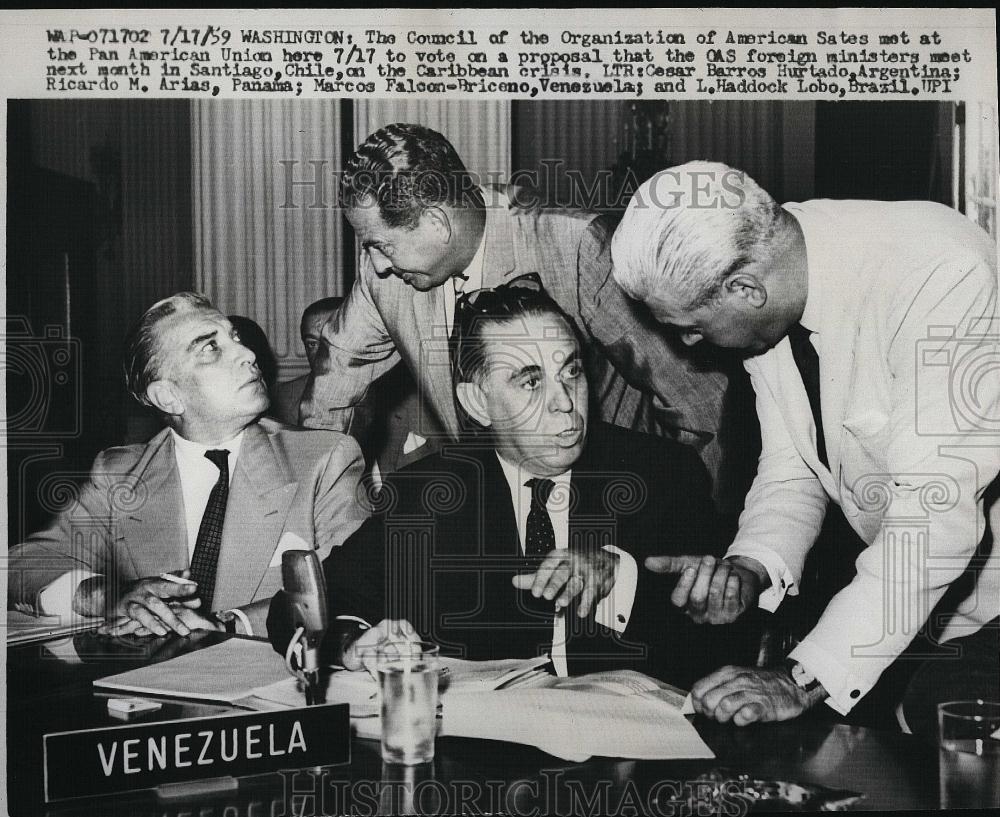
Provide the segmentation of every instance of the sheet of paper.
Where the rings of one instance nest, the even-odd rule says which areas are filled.
[[[231,638],[223,643],[202,649],[162,662],[93,681],[95,687],[178,698],[231,702],[249,695],[256,686],[275,682],[289,677],[282,658],[273,649],[269,643],[250,639]]]
[[[637,759],[714,758],[713,754],[690,723],[674,705],[645,695],[615,696],[600,692],[573,691],[556,688],[517,689],[453,696],[444,706],[441,734],[502,740],[532,745],[561,758],[579,761],[591,756],[619,757]]]
[[[446,670],[441,682],[441,701],[452,695],[491,690],[508,680],[517,679],[529,675],[534,670],[548,677],[540,668],[549,661],[543,656],[531,659],[509,659],[489,661],[472,661],[450,658],[440,658],[441,667]],[[365,717],[378,714],[377,683],[368,672],[337,671],[328,676],[324,699],[329,703],[349,703],[353,717]],[[252,696],[262,701],[283,706],[296,707],[304,705],[304,694],[300,683],[295,678],[285,677],[274,683],[254,688]],[[253,700],[244,703],[254,706]]]
[[[539,670],[545,659],[478,662],[442,659],[449,672],[442,684],[442,735],[483,738],[532,745],[566,760],[581,761],[594,755],[640,759],[694,759],[715,757],[682,712],[684,692],[635,671],[613,671],[572,678],[557,678]],[[377,684],[367,672],[334,672],[326,691],[328,703],[350,703],[353,725],[360,737],[379,737]],[[259,708],[267,706],[302,706],[305,700],[297,680],[288,678],[254,691],[254,697],[241,703]],[[515,684],[500,690],[494,688],[512,678]],[[523,677],[532,679],[523,686],[515,683]]]

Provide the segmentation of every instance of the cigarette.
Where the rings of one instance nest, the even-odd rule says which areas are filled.
[[[160,573],[158,578],[180,585],[187,585],[196,586],[197,583],[187,579],[168,573]]]

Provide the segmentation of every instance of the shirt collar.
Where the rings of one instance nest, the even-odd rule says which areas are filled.
[[[230,452],[228,458],[231,467],[238,457],[245,433],[245,429],[231,440],[217,445],[207,445],[182,438],[172,427],[170,431],[174,441],[178,457],[187,463],[192,463],[205,461],[205,453],[210,450],[226,449]]]
[[[510,490],[511,496],[516,500],[528,480],[534,478],[539,479],[546,478],[551,480],[557,486],[569,486],[571,479],[572,469],[568,470],[558,475],[547,477],[541,477],[532,473],[521,466],[514,465],[503,458],[497,451],[497,456]]]
[[[823,263],[823,252],[821,235],[814,229],[808,215],[795,202],[783,206],[796,220],[802,230],[806,251],[806,265],[808,289],[806,302],[799,323],[811,333],[816,334],[821,326],[822,304],[822,294],[818,271]]]

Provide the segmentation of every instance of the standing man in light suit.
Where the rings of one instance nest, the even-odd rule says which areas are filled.
[[[43,529],[9,550],[9,604],[43,614],[105,616],[111,634],[161,635],[222,627],[214,612],[242,608],[240,619],[261,636],[267,607],[253,603],[268,600],[281,585],[281,557],[284,550],[316,548],[322,558],[347,538],[368,516],[369,508],[357,497],[363,462],[356,442],[339,433],[289,428],[261,416],[268,407],[268,395],[252,352],[243,345],[231,323],[202,294],[180,293],[150,306],[125,341],[124,366],[128,388],[137,400],[158,410],[168,427],[144,444],[110,448],[99,454],[78,498]],[[186,574],[194,583],[179,583],[162,578],[160,573]]]
[[[993,651],[992,695],[996,697],[998,613],[1000,609],[1000,547],[974,560],[985,527],[984,494],[1000,469],[996,248],[975,224],[942,205],[921,202],[811,201],[780,207],[745,174],[720,164],[694,162],[658,173],[638,189],[612,242],[615,276],[622,287],[691,345],[702,340],[745,352],[762,430],[763,455],[735,539],[724,560],[665,557],[646,562],[653,569],[681,574],[671,599],[698,621],[729,622],[753,604],[774,610],[786,593],[796,593],[806,555],[816,538],[829,500],[839,503],[853,528],[868,545],[856,561],[856,577],[832,601],[781,671],[724,667],[694,686],[695,709],[721,721],[785,720],[824,700],[843,714],[852,708],[927,622],[957,654],[931,662],[939,667]],[[933,701],[906,702],[923,723]],[[946,606],[935,607],[951,586]]]
[[[721,371],[702,372],[661,328],[629,302],[612,278],[608,229],[596,214],[578,209],[541,207],[534,192],[514,186],[480,186],[474,183],[451,144],[440,134],[419,125],[393,124],[371,134],[348,161],[341,189],[341,201],[363,251],[358,277],[342,308],[323,329],[325,356],[321,354],[313,384],[303,395],[302,420],[306,426],[349,428],[350,414],[374,381],[402,361],[414,374],[422,399],[419,424],[407,437],[406,453],[415,453],[430,437],[441,443],[458,437],[448,345],[458,293],[501,284],[527,273],[539,273],[546,291],[572,319],[585,339],[588,375],[600,419],[620,426],[660,434],[695,447],[716,483],[715,496],[739,490],[719,482],[724,456],[719,432],[728,377]],[[736,505],[742,497],[729,495],[722,504]]]

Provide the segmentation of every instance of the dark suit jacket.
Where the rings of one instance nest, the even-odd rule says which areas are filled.
[[[387,617],[408,619],[421,635],[440,645],[443,654],[475,659],[526,657],[549,651],[552,638],[552,602],[537,601],[511,585],[511,576],[534,569],[531,561],[522,556],[512,497],[492,446],[452,445],[390,476],[375,501],[375,515],[324,562],[331,616],[346,614],[363,617],[373,623]],[[742,634],[748,627],[715,628],[695,625],[668,602],[674,580],[643,569],[644,556],[661,553],[722,552],[726,543],[715,532],[708,474],[696,454],[684,445],[594,422],[589,432],[587,448],[572,469],[569,520],[570,547],[597,548],[611,544],[635,556],[640,573],[635,602],[624,634],[597,625],[592,614],[581,621],[572,605],[567,612],[567,654],[570,674],[615,668],[636,668],[685,687],[713,667],[727,662],[752,661],[757,641]],[[277,648],[283,650],[291,634],[281,594],[271,605],[269,630]]]

